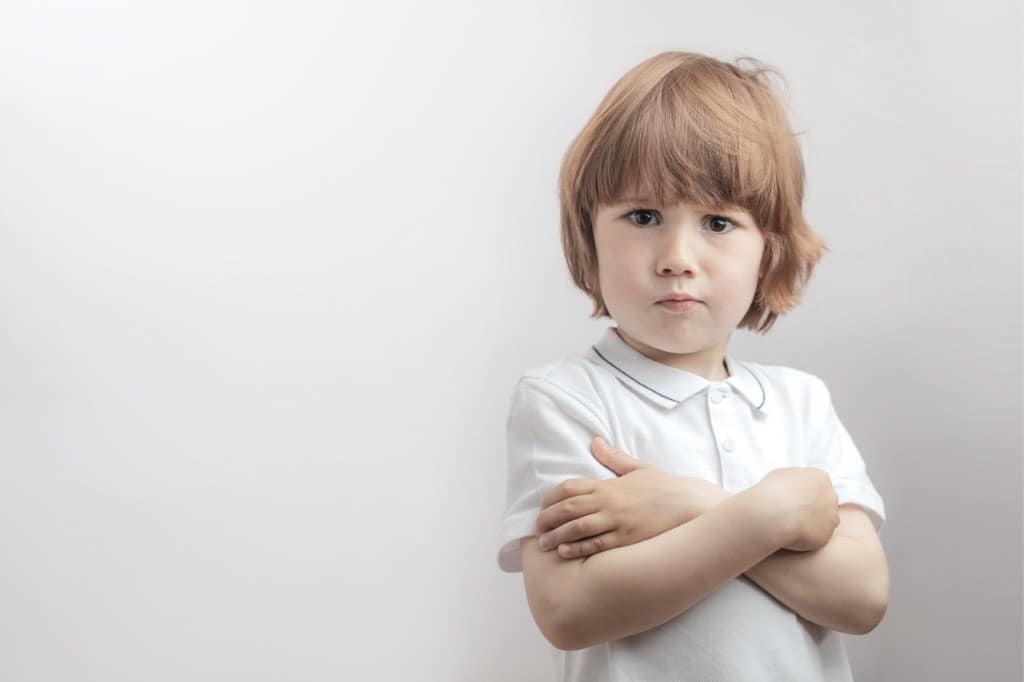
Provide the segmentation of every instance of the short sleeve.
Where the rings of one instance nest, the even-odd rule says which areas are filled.
[[[595,458],[590,448],[593,437],[599,435],[609,442],[613,442],[598,409],[567,390],[542,377],[524,377],[519,380],[511,400],[506,425],[507,482],[506,501],[497,560],[502,572],[518,572],[522,570],[519,552],[519,542],[522,537],[535,535],[534,527],[545,493],[566,479],[573,478],[608,479],[617,476]]]
[[[815,376],[815,394],[813,398],[816,416],[810,427],[812,434],[809,444],[809,465],[824,469],[829,473],[840,504],[855,503],[863,507],[871,519],[876,530],[879,534],[886,518],[883,500],[867,473],[865,463],[855,443],[837,415],[829,390],[822,380]]]

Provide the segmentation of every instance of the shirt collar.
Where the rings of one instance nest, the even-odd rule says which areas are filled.
[[[596,344],[592,346],[597,361],[605,365],[625,383],[664,407],[672,407],[701,392],[711,385],[728,384],[748,401],[753,408],[765,415],[768,411],[766,381],[747,365],[726,354],[724,358],[730,376],[722,382],[712,382],[699,375],[654,361],[627,344],[616,331],[617,327],[608,327]]]

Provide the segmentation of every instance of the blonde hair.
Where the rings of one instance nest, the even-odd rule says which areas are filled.
[[[564,155],[558,181],[562,246],[574,283],[592,298],[595,307],[590,317],[610,316],[600,292],[592,220],[599,206],[617,203],[631,197],[648,197],[662,205],[685,201],[713,207],[738,206],[751,213],[766,239],[760,279],[751,307],[737,326],[765,334],[778,316],[796,306],[813,269],[828,247],[803,218],[804,166],[799,144],[768,76],[777,75],[784,86],[786,81],[776,69],[750,57],[740,57],[732,64],[693,52],[669,51],[657,55],[635,66],[615,83]]]

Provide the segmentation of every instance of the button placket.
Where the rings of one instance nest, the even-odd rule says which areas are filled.
[[[737,433],[736,424],[731,402],[727,400],[731,394],[731,386],[726,384],[720,385],[712,385],[708,387],[709,414],[711,421],[713,435],[719,455],[722,487],[728,490],[738,489],[737,487],[745,477],[742,464],[735,462],[732,454],[736,448],[736,443],[732,436]]]

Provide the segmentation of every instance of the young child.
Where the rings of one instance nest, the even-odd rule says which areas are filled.
[[[757,60],[742,57],[732,64],[689,52],[665,52],[634,67],[612,87],[564,157],[559,182],[563,250],[574,282],[595,302],[592,317],[610,316],[615,322],[585,351],[525,372],[514,389],[507,422],[508,491],[498,562],[504,572],[522,572],[531,614],[553,650],[559,680],[594,682],[621,680],[837,681],[853,679],[840,633],[866,634],[880,622],[888,605],[889,573],[878,534],[885,520],[884,506],[854,442],[838,417],[824,381],[795,368],[743,361],[726,352],[736,327],[766,333],[777,317],[792,309],[826,246],[802,216],[804,169],[799,146],[770,76],[779,72]]]

